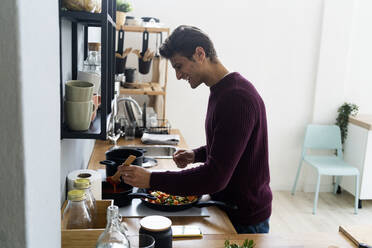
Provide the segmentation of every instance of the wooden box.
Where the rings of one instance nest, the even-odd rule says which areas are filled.
[[[104,230],[106,226],[106,219],[107,207],[113,204],[113,200],[97,200],[96,203],[97,212],[96,213],[94,227],[91,229],[67,229],[63,228],[63,223],[61,223],[61,248],[90,248],[95,247],[97,240],[99,236]],[[61,217],[67,204],[67,201],[65,201],[62,208],[61,213]]]

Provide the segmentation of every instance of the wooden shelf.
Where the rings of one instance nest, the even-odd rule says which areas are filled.
[[[133,88],[128,88],[120,87],[120,94],[129,95],[165,95],[165,92],[163,88],[160,84],[156,82],[145,83],[133,82],[135,83],[130,83],[131,86],[133,86]]]
[[[158,33],[165,32],[169,33],[170,29],[168,28],[160,28],[150,27],[134,26],[122,25],[120,26],[116,26],[116,29],[119,30],[123,30],[127,32],[143,32],[146,30],[150,33]]]

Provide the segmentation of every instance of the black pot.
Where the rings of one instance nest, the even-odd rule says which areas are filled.
[[[129,185],[122,182],[121,183],[117,185],[117,192],[113,192],[113,187],[109,182],[103,181],[102,182],[102,199],[113,199],[114,201],[114,205],[116,205],[119,207],[126,206],[130,204],[132,199],[132,197],[128,197],[128,194],[132,193],[132,191],[133,187]]]
[[[101,164],[105,164],[106,166],[106,177],[112,176],[116,173],[117,169],[117,167],[124,163],[127,158],[131,155],[137,156],[136,157],[136,159],[131,163],[138,166],[142,166],[145,151],[142,149],[138,149],[130,148],[123,146],[121,147],[113,148],[108,150],[105,155],[106,155],[106,160],[102,161],[100,161]]]

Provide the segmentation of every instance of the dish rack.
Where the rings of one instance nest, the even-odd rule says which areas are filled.
[[[146,132],[146,133],[157,134],[170,134],[171,128],[171,126],[168,120],[166,119],[157,119],[157,123],[156,124],[152,123],[153,124],[147,127],[143,127],[143,120],[141,119],[139,119],[137,124],[138,124],[136,132],[136,137],[142,137],[142,134]]]

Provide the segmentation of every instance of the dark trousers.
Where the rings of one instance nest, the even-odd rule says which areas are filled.
[[[247,234],[264,233],[268,233],[269,231],[269,218],[255,225],[244,225],[233,223],[234,227],[238,234]]]

